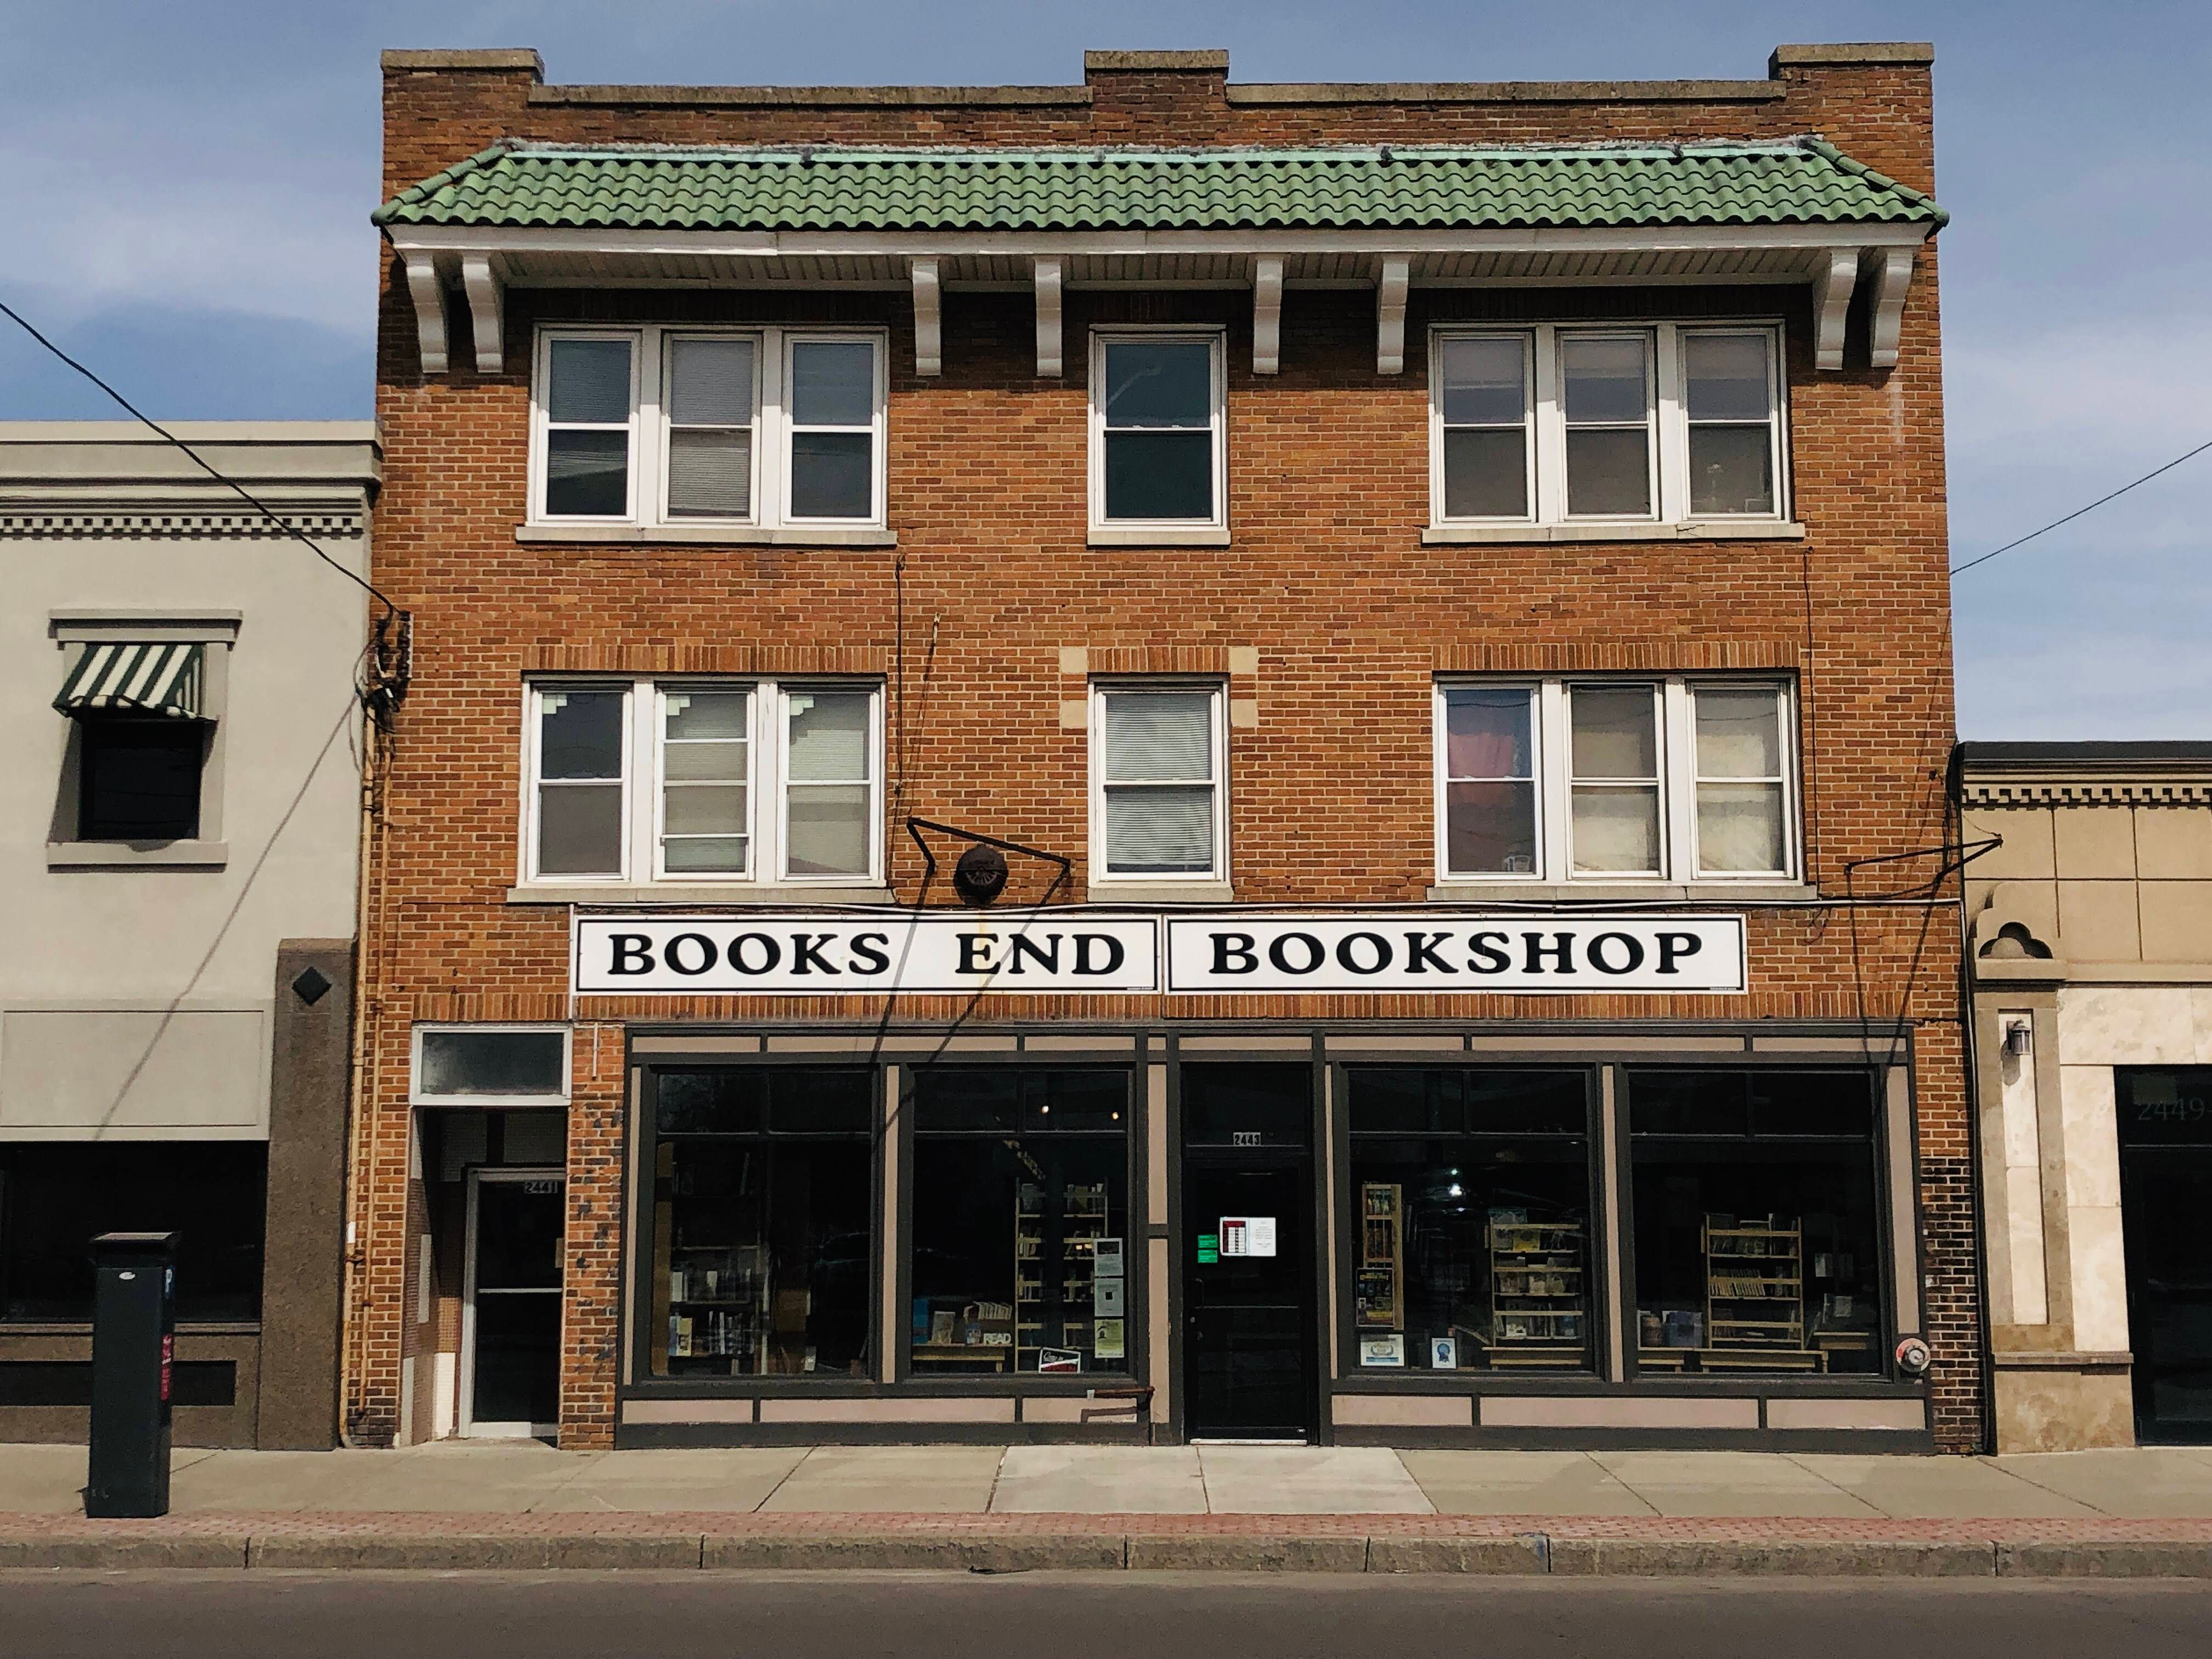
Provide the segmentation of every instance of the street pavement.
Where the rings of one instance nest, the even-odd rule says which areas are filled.
[[[1345,1655],[1480,1654],[1484,1659],[1853,1659],[1897,1650],[1959,1659],[2069,1659],[2124,1653],[2130,1659],[2202,1659],[2212,1644],[2212,1584],[2197,1582],[2114,1583],[1467,1579],[1341,1577],[848,1574],[457,1573],[0,1574],[0,1647],[13,1659],[202,1659],[387,1658],[392,1653],[533,1659],[706,1655],[970,1659],[981,1652],[1048,1652],[1055,1659],[1342,1658]]]
[[[2212,1446],[1976,1458],[1730,1452],[1399,1451],[1375,1448],[979,1446],[757,1448],[568,1453],[533,1442],[447,1442],[401,1450],[300,1453],[178,1449],[173,1461],[172,1513],[533,1515],[1231,1516],[1441,1516],[1642,1519],[1791,1519],[1872,1522],[2212,1520]],[[82,1447],[0,1445],[0,1515],[78,1515],[86,1458]]]

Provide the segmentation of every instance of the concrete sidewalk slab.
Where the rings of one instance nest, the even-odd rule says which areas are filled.
[[[1439,1514],[1582,1516],[1648,1516],[1659,1512],[1585,1453],[1572,1451],[1427,1450],[1399,1452],[1401,1461]]]
[[[562,1452],[534,1442],[471,1443],[454,1441],[400,1450],[343,1450],[322,1452],[217,1452],[172,1477],[172,1505],[179,1514],[219,1510],[286,1512],[447,1511],[470,1513],[524,1513],[607,1454]]]
[[[999,1446],[933,1446],[926,1447],[814,1447],[760,1506],[763,1512],[927,1513],[981,1513],[988,1508],[1000,1462],[1006,1449]]]
[[[750,1512],[759,1508],[807,1457],[806,1448],[642,1449],[605,1455],[581,1470],[531,1507],[533,1513],[583,1513]]]
[[[1790,1459],[1756,1452],[1593,1452],[1592,1459],[1664,1517],[1879,1517],[1881,1511]]]
[[[88,1476],[88,1449],[82,1444],[0,1443],[0,1513],[64,1515],[82,1513],[83,1488]],[[181,1473],[218,1455],[209,1448],[181,1448],[173,1450],[170,1465],[173,1492]]]
[[[1815,1475],[1868,1504],[1885,1516],[1903,1519],[1981,1519],[2091,1516],[2096,1510],[1975,1459],[1936,1459],[1850,1454],[1797,1454],[1792,1459]]]
[[[1094,1447],[1040,1445],[1008,1448],[1000,1466],[990,1506],[993,1512],[1060,1514],[1202,1514],[1207,1512],[1207,1495],[1196,1448]]]
[[[2137,1449],[2025,1455],[1974,1460],[2106,1516],[2147,1519],[2212,1516],[2212,1452],[2203,1449],[2144,1448]]]
[[[1210,1512],[1218,1514],[1430,1514],[1435,1509],[1394,1450],[1383,1448],[1328,1447],[1202,1446],[1197,1449]]]

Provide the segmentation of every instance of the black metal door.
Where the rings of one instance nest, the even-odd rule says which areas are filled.
[[[2204,1207],[2212,1196],[2212,1148],[2167,1145],[2126,1146],[2121,1157],[2130,1340],[2138,1437],[2145,1441],[2212,1442],[2212,1229],[2204,1225]]]

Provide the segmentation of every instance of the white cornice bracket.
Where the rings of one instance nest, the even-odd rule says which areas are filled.
[[[425,375],[446,374],[448,367],[448,349],[443,295],[433,255],[426,251],[411,251],[404,255],[407,284],[416,313],[421,372]]]
[[[1276,374],[1279,370],[1280,322],[1285,263],[1280,257],[1261,257],[1255,263],[1252,371],[1256,374]]]
[[[1869,362],[1877,369],[1894,368],[1898,362],[1902,311],[1911,276],[1915,250],[1910,246],[1892,246],[1870,252],[1875,286],[1872,297]]]
[[[1838,249],[1827,252],[1814,272],[1815,368],[1821,371],[1838,371],[1843,368],[1850,307],[1857,274],[1859,250]]]
[[[1386,258],[1382,262],[1377,289],[1377,374],[1397,374],[1404,371],[1405,323],[1410,271],[1410,259],[1402,258]]]
[[[936,258],[917,258],[911,262],[911,280],[915,315],[915,374],[927,378],[943,374],[939,270]]]
[[[487,254],[465,254],[460,264],[463,283],[471,316],[477,371],[481,374],[498,374],[504,368],[504,351],[501,288]]]
[[[1061,313],[1064,263],[1060,258],[1039,258],[1035,264],[1036,323],[1037,374],[1040,377],[1057,378],[1064,374]]]

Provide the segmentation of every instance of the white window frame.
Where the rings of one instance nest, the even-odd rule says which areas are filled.
[[[1200,679],[1094,681],[1090,688],[1088,881],[1092,888],[1218,887],[1230,880],[1230,813],[1227,688],[1224,682]],[[1175,692],[1206,694],[1209,699],[1210,735],[1215,776],[1210,781],[1214,798],[1212,865],[1204,872],[1113,872],[1107,860],[1105,703],[1113,696]]]
[[[520,818],[519,884],[526,888],[727,887],[736,889],[882,887],[884,879],[885,697],[882,682],[835,677],[672,675],[617,678],[555,674],[523,683],[523,798]],[[686,691],[749,691],[747,817],[748,868],[745,872],[665,872],[661,857],[663,695]],[[538,874],[539,751],[538,696],[548,691],[619,691],[624,697],[621,873],[608,875]],[[855,693],[868,696],[867,869],[851,875],[791,874],[787,872],[787,697],[793,694]]]
[[[889,331],[878,327],[805,327],[649,324],[627,327],[543,325],[538,331],[531,395],[531,447],[525,523],[534,529],[598,526],[647,530],[882,530],[886,526]],[[755,374],[752,514],[744,519],[669,515],[666,508],[668,432],[665,397],[675,340],[744,337],[755,342]],[[874,358],[872,514],[866,519],[792,518],[787,513],[791,452],[787,399],[791,344],[808,341],[868,343]],[[631,343],[632,388],[629,506],[623,516],[548,515],[544,509],[547,465],[548,394],[552,343],[569,339],[620,339]]]
[[[1225,404],[1226,334],[1224,329],[1170,325],[1095,326],[1091,332],[1088,474],[1089,525],[1091,532],[1125,537],[1156,531],[1170,535],[1187,532],[1225,531],[1229,526]],[[1205,519],[1109,519],[1105,514],[1106,350],[1109,344],[1128,343],[1205,344],[1209,355],[1213,513]]]
[[[1544,881],[1549,820],[1544,780],[1547,714],[1540,681],[1527,679],[1459,679],[1437,680],[1432,697],[1432,805],[1435,830],[1434,858],[1438,881],[1531,884]],[[1464,688],[1527,693],[1531,731],[1532,796],[1536,854],[1530,872],[1456,872],[1449,864],[1449,805],[1450,784],[1455,781],[1449,774],[1448,754],[1448,692]]]
[[[1431,526],[1438,529],[1571,525],[1581,528],[1679,524],[1752,525],[1788,523],[1791,508],[1785,332],[1775,319],[1715,319],[1691,323],[1674,320],[1505,325],[1437,325],[1430,330],[1430,457]],[[1517,338],[1527,343],[1531,364],[1529,413],[1530,514],[1521,518],[1446,515],[1443,356],[1446,342],[1466,338]],[[1652,513],[1645,515],[1570,514],[1567,509],[1566,436],[1559,347],[1569,337],[1641,336],[1647,341]],[[1690,513],[1686,342],[1698,335],[1758,335],[1767,340],[1770,447],[1776,502],[1771,514],[1694,514]]]
[[[480,1107],[498,1109],[568,1105],[572,1097],[573,1029],[568,1024],[554,1022],[502,1022],[432,1021],[415,1024],[410,1031],[410,1101],[414,1105]],[[422,1088],[423,1038],[427,1033],[453,1031],[480,1032],[557,1032],[562,1037],[562,1088],[556,1092],[540,1094],[477,1093],[434,1094]]]
[[[1431,521],[1437,525],[1513,525],[1535,523],[1541,507],[1538,496],[1539,416],[1537,378],[1540,355],[1534,330],[1525,328],[1437,328],[1431,331],[1430,388]],[[1460,340],[1480,341],[1512,340],[1522,354],[1523,436],[1525,468],[1524,496],[1529,510],[1522,515],[1450,515],[1447,510],[1445,441],[1449,427],[1444,414],[1444,354],[1449,343]],[[1468,429],[1505,430],[1501,426],[1481,426]]]
[[[1546,677],[1440,676],[1432,692],[1432,803],[1436,881],[1441,885],[1650,886],[1692,885],[1705,889],[1796,882],[1802,869],[1802,765],[1796,682],[1783,675],[1620,673]],[[1572,865],[1571,696],[1577,686],[1647,685],[1657,688],[1661,857],[1658,872],[1576,872]],[[1445,693],[1461,687],[1533,690],[1534,721],[1537,868],[1529,872],[1458,872],[1449,866]],[[1696,813],[1698,781],[1693,704],[1698,690],[1769,690],[1779,701],[1784,869],[1763,872],[1700,872],[1698,864]]]

